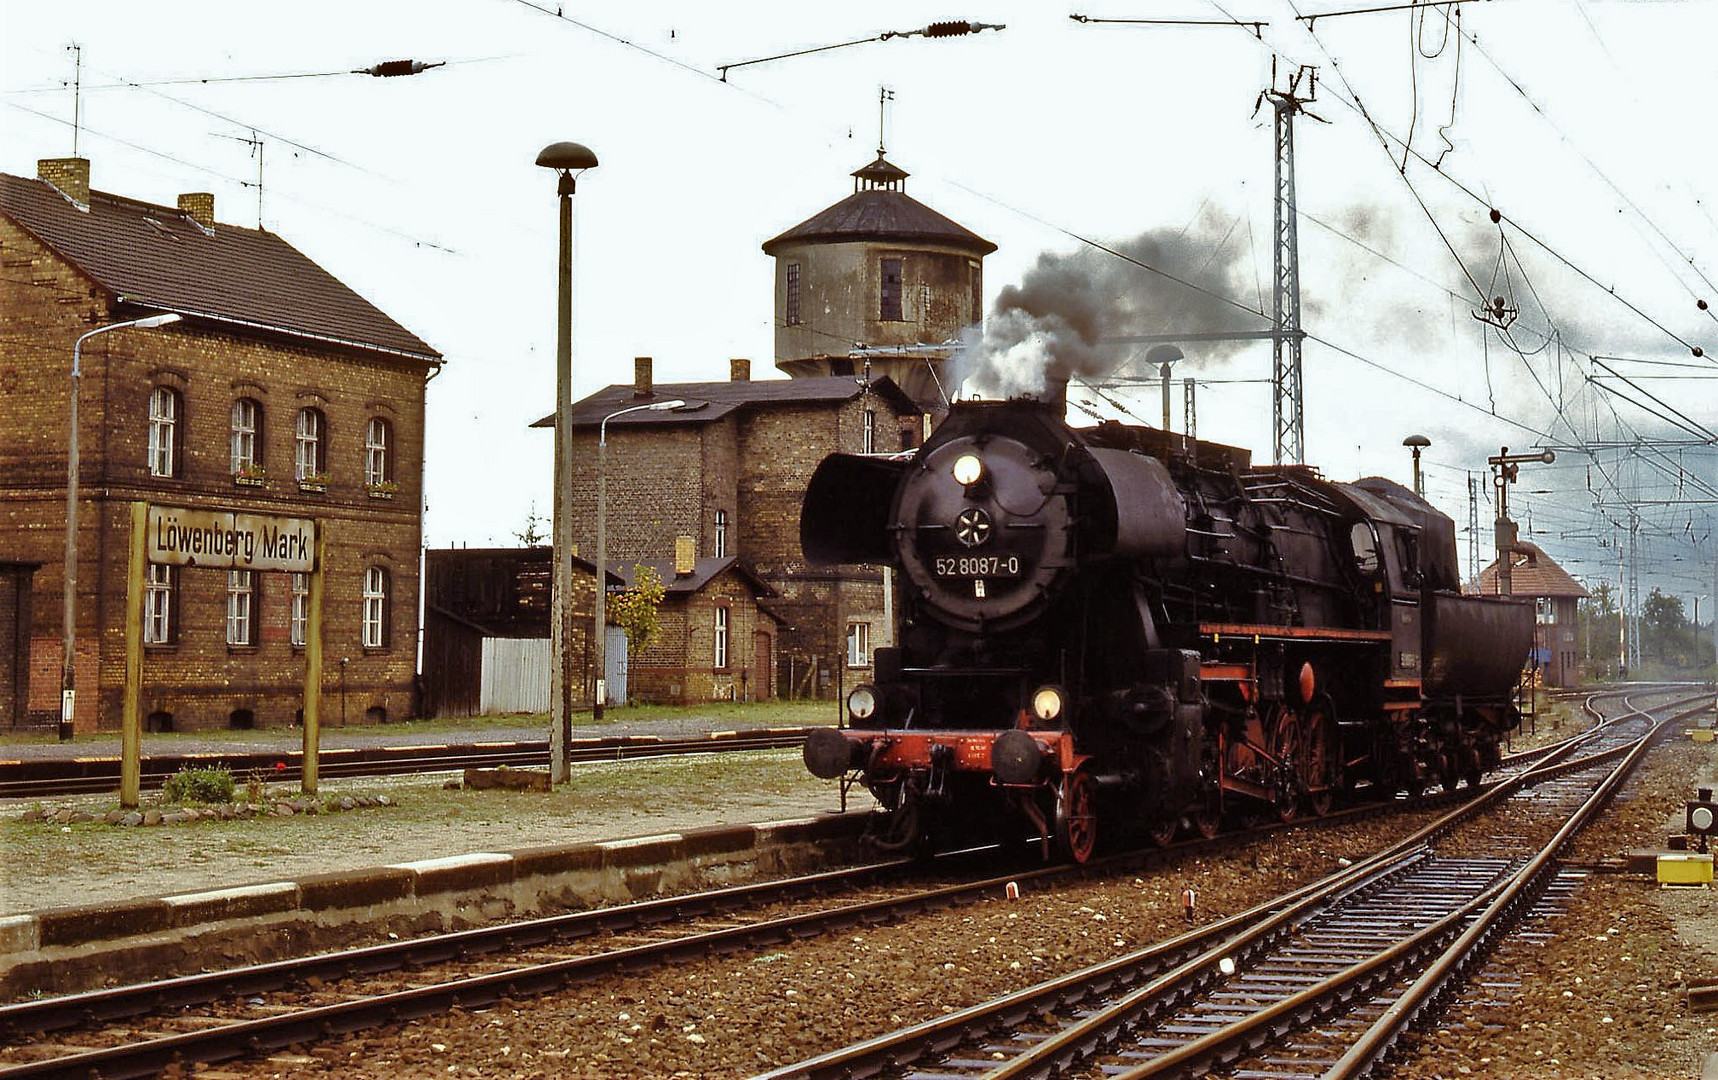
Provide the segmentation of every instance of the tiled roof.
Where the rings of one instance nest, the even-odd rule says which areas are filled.
[[[275,234],[220,223],[208,232],[181,210],[91,191],[88,211],[81,210],[45,181],[0,174],[0,211],[119,299],[143,308],[174,312],[240,327],[397,354],[436,363],[442,355]]]
[[[656,571],[669,595],[689,595],[699,591],[716,578],[731,568],[748,584],[755,596],[771,597],[776,595],[775,591],[751,572],[733,556],[720,557],[699,557],[695,559],[693,573],[686,575],[675,574],[675,559],[639,560],[633,565],[645,565]],[[628,566],[619,571],[629,589],[633,585],[634,566]]]
[[[840,404],[868,390],[905,413],[919,413],[919,408],[886,376],[867,383],[845,375],[801,378],[654,384],[651,397],[639,398],[632,384],[612,384],[572,404],[572,427],[593,427],[615,412],[654,401],[684,400],[688,407],[671,411],[641,410],[610,421],[610,429],[625,425],[701,424],[720,419],[740,409],[803,404]],[[535,421],[531,427],[553,428],[555,419],[552,414]]]
[[[1591,594],[1536,545],[1525,541],[1518,541],[1518,551],[1513,554],[1511,564],[1511,595],[1530,597],[1563,597],[1586,598]],[[1480,592],[1485,595],[1499,594],[1498,565],[1495,560],[1480,574]]]
[[[900,191],[876,188],[858,191],[761,245],[765,254],[774,255],[777,247],[791,243],[830,243],[868,240],[885,241],[926,241],[959,247],[980,255],[989,255],[997,246]]]

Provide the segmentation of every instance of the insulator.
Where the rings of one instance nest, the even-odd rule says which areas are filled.
[[[945,21],[933,23],[926,28],[925,33],[927,37],[941,37],[965,35],[972,32],[972,23],[965,21]]]

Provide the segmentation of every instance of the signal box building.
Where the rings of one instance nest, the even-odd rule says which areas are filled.
[[[1577,609],[1579,601],[1590,593],[1535,544],[1519,540],[1511,557],[1511,595],[1534,602],[1536,610],[1534,656],[1546,685],[1564,687],[1574,686],[1579,682],[1578,664],[1580,656],[1577,635]],[[1496,596],[1501,592],[1498,565],[1495,561],[1481,572],[1480,593]]]
[[[27,611],[28,635],[0,635],[0,672],[26,661],[31,675],[24,715],[0,714],[0,725],[45,728],[59,717],[71,367],[78,338],[116,323],[170,312],[183,318],[173,326],[108,331],[88,338],[81,347],[75,632],[76,731],[116,729],[122,708],[130,503],[317,519],[329,540],[324,579],[325,716],[338,715],[330,695],[343,692],[349,716],[388,719],[414,714],[425,385],[441,365],[440,354],[278,236],[216,221],[213,195],[193,192],[168,207],[92,190],[89,160],[42,160],[35,179],[0,174],[0,564],[37,564],[21,609]],[[152,566],[144,591],[143,714],[156,730],[289,725],[301,715],[308,622],[308,576]]]

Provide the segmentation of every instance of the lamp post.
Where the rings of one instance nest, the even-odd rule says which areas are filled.
[[[1170,386],[1171,364],[1184,358],[1184,353],[1173,344],[1160,344],[1152,347],[1145,355],[1146,364],[1158,364],[1161,381],[1162,409],[1162,430],[1166,433],[1171,430],[1171,407]]]
[[[566,632],[572,577],[571,532],[567,509],[567,488],[571,481],[570,443],[572,302],[572,202],[578,174],[599,164],[596,155],[581,143],[559,142],[543,148],[534,163],[558,172],[559,222],[558,298],[552,523],[553,570],[552,581],[552,620],[551,783],[562,783],[568,779],[571,726],[572,671]]]
[[[1412,464],[1413,490],[1416,495],[1424,497],[1424,489],[1421,465],[1421,456],[1423,449],[1431,445],[1431,440],[1425,436],[1417,434],[1413,434],[1404,439],[1402,445],[1411,449],[1412,455]]]
[[[81,380],[81,346],[91,337],[125,328],[153,328],[181,321],[177,313],[167,313],[101,326],[76,338],[70,384],[65,561],[63,580],[63,647],[61,681],[62,698],[58,735],[61,742],[73,739],[75,708],[75,610],[79,480],[79,403]]]
[[[606,694],[606,430],[608,422],[620,416],[639,411],[669,411],[683,408],[687,403],[679,399],[636,405],[606,415],[599,425],[597,524],[597,549],[595,571],[596,584],[593,622],[595,670],[595,694],[593,704],[593,719],[602,720]]]

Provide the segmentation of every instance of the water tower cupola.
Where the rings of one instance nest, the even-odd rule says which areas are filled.
[[[905,194],[906,172],[879,152],[875,160],[853,172],[854,190],[849,196],[763,244],[763,251],[775,259],[775,350],[777,367],[793,376],[887,374],[929,412],[938,417],[946,410],[942,368],[964,329],[983,322],[983,258],[997,246]]]

